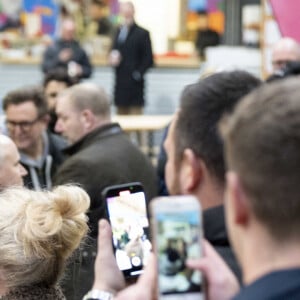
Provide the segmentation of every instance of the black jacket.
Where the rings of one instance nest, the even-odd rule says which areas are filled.
[[[93,131],[65,150],[66,154],[70,156],[64,163],[58,171],[54,179],[54,184],[75,183],[79,184],[84,188],[91,198],[89,217],[92,237],[96,238],[98,230],[98,219],[106,217],[106,209],[105,204],[101,196],[103,189],[108,186],[113,185],[137,181],[141,182],[144,186],[146,197],[148,201],[153,197],[157,195],[157,180],[155,171],[149,159],[133,144],[122,130],[118,124],[108,124]]]
[[[44,300],[66,300],[66,299],[61,290],[58,286],[51,287],[41,284],[35,284],[35,285],[20,287],[15,288],[10,291],[4,296],[1,297],[2,300],[39,300],[43,299]]]
[[[101,196],[103,189],[108,186],[118,184],[137,181],[141,182],[144,187],[147,200],[157,195],[157,181],[155,171],[148,158],[133,144],[122,130],[118,124],[109,124],[92,131],[75,144],[66,149],[67,154],[70,156],[61,167],[55,177],[55,184],[72,183],[80,184],[86,191],[89,195],[91,200],[90,210],[88,214],[91,232],[86,243],[74,261],[67,270],[67,275],[65,279],[62,283],[63,291],[68,299],[77,300],[81,300],[84,295],[92,287],[94,271],[94,263],[97,250],[97,244],[98,220],[101,218],[106,218],[106,211],[105,204]]]
[[[114,39],[112,49],[120,52],[122,57],[120,65],[115,70],[115,86],[114,101],[117,106],[140,106],[144,105],[144,75],[149,68],[153,66],[153,57],[150,36],[148,31],[134,23],[130,27],[126,38],[124,42],[119,42],[118,37],[121,29],[118,29]]]
[[[76,40],[69,41],[65,41],[60,39],[60,40],[55,41],[53,45],[49,46],[46,50],[43,57],[42,68],[43,72],[46,73],[54,69],[63,68],[67,70],[69,62],[73,61],[81,65],[83,72],[80,78],[89,78],[92,73],[92,67],[89,58],[84,50]],[[73,54],[69,61],[65,61],[60,61],[59,56],[60,51],[67,48],[71,49]]]
[[[222,257],[240,281],[241,283],[242,276],[240,267],[236,259],[230,244],[226,228],[224,212],[224,207],[225,206],[221,205],[216,207],[208,209],[203,212],[203,219],[204,235],[206,239],[210,242],[215,249]]]

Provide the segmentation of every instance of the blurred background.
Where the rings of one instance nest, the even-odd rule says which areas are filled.
[[[136,22],[150,31],[155,59],[155,67],[147,74],[146,105],[145,114],[169,114],[176,109],[179,94],[183,86],[194,81],[204,73],[214,70],[236,68],[245,69],[263,78],[271,72],[270,52],[273,44],[283,35],[289,35],[297,39],[297,32],[292,32],[295,28],[295,21],[292,16],[300,4],[298,0],[286,2],[282,0],[265,1],[253,0],[133,0],[136,10]],[[10,0],[0,0],[0,99],[10,90],[19,85],[34,84],[41,81],[40,61],[44,50],[59,33],[60,20],[67,15],[71,15],[76,21],[77,29],[76,36],[89,55],[94,66],[94,72],[91,80],[105,87],[108,93],[112,95],[113,83],[113,72],[107,61],[113,34],[120,21],[118,6],[118,0]],[[99,20],[104,20],[110,26],[99,28]]]

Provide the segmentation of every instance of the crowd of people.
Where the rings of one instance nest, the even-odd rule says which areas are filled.
[[[144,188],[148,205],[157,195],[193,195],[201,203],[203,223],[203,257],[186,261],[183,254],[179,266],[186,264],[191,270],[201,271],[206,280],[205,296],[211,300],[225,300],[260,299],[271,300],[300,298],[300,244],[298,236],[300,209],[298,197],[300,158],[300,88],[298,75],[300,71],[300,45],[294,40],[285,36],[274,46],[272,60],[274,73],[264,81],[245,71],[237,70],[216,72],[185,87],[179,97],[179,105],[162,141],[163,154],[157,168],[111,117],[111,102],[105,90],[87,80],[92,74],[92,66],[87,55],[75,37],[75,21],[66,16],[61,22],[61,36],[45,51],[42,67],[45,79],[39,85],[19,87],[7,93],[1,102],[5,118],[5,131],[0,134],[0,299],[65,299],[69,300],[96,299],[157,299],[159,291],[157,287],[158,257],[151,255],[144,272],[136,282],[127,282],[117,265],[112,244],[112,233],[102,192],[108,186],[140,181]],[[145,72],[154,65],[149,32],[134,22],[134,5],[130,2],[122,2],[120,10],[125,22],[114,32],[106,21],[101,19],[99,28],[115,35],[109,59],[110,64],[115,70],[115,101],[118,114],[141,114],[145,103],[143,93]],[[98,6],[100,2],[95,0],[92,5]]]

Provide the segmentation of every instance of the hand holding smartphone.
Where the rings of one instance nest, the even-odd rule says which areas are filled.
[[[172,196],[168,197],[159,197],[152,200],[150,205],[151,209],[151,219],[152,231],[154,239],[154,246],[157,259],[158,279],[158,299],[186,299],[195,300],[204,299],[202,288],[202,277],[200,271],[194,271],[186,267],[185,263],[188,258],[200,258],[202,250],[201,244],[202,234],[202,222],[200,205],[198,200],[192,196]]]
[[[103,192],[103,196],[105,200],[109,219],[112,228],[113,238],[113,243],[115,251],[116,260],[120,270],[122,270],[125,277],[137,276],[143,272],[143,266],[145,265],[152,248],[149,238],[149,225],[145,195],[142,185],[137,182],[107,187]]]

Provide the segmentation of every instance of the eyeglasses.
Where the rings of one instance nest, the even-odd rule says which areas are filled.
[[[7,129],[11,131],[15,129],[15,127],[19,126],[21,130],[22,130],[26,131],[31,129],[31,128],[36,122],[40,120],[40,117],[39,117],[32,121],[27,121],[17,122],[9,120],[7,120],[5,121]]]

